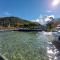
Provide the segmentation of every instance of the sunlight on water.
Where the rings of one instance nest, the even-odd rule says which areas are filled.
[[[59,53],[59,52],[56,48],[52,43],[50,43],[47,48],[47,52],[49,59],[50,60],[58,60],[58,57],[55,55]]]
[[[47,55],[49,59],[50,60],[60,60],[60,52],[55,46],[52,42],[55,38],[52,34],[52,32],[45,32],[43,33],[47,39],[48,43],[47,48]]]

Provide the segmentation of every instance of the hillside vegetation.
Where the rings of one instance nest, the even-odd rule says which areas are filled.
[[[23,28],[30,29],[34,29],[41,28],[41,25],[38,23],[27,20],[22,19],[17,17],[4,17],[0,18],[0,29],[1,29],[5,28],[3,29],[10,28],[10,29],[13,28],[13,29],[16,28]]]

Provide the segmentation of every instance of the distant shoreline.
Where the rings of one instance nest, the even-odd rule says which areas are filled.
[[[0,31],[19,31],[30,32],[37,31],[38,32],[43,30],[37,29],[1,29]]]
[[[4,29],[6,28],[2,29],[0,29],[0,33],[2,30],[2,32],[7,31],[16,31],[27,32],[42,32],[43,31],[47,32],[51,32],[53,31],[48,31],[40,29],[33,29],[21,28],[12,28],[14,29],[10,28]]]

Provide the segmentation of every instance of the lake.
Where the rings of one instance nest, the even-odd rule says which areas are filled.
[[[48,57],[47,51],[48,41],[52,39],[50,39],[51,37],[50,38],[46,36],[41,32],[16,32],[12,31],[10,32],[0,32],[0,54],[4,56],[9,60],[49,60]]]

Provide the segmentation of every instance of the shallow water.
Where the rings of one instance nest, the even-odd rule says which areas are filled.
[[[4,56],[10,60],[48,60],[47,55],[46,47],[47,45],[47,41],[45,37],[42,33],[38,32],[40,33],[34,32],[0,32],[0,53]]]
[[[52,36],[49,37],[45,35],[41,32],[0,32],[0,54],[4,56],[9,60],[47,60],[51,59],[47,57],[49,57],[49,49],[53,49],[49,47],[51,47],[51,45],[47,42],[52,39],[50,37]],[[52,46],[53,48],[53,45]],[[51,54],[51,53],[50,52],[50,54]]]

